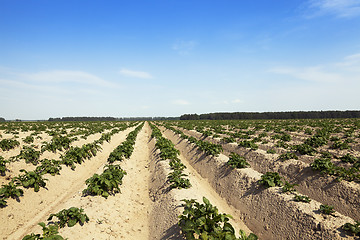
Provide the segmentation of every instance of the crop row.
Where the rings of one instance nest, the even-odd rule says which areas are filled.
[[[206,197],[203,197],[203,204],[198,202],[194,199],[183,199],[182,202],[183,211],[179,218],[178,225],[185,239],[219,239],[242,240],[254,240],[258,239],[256,235],[252,233],[248,236],[246,235],[244,231],[240,230],[240,236],[237,238],[233,226],[228,222],[232,216],[224,213],[219,213],[217,207],[212,205]],[[163,160],[169,160],[170,168],[174,171],[168,175],[168,180],[171,185],[170,188],[174,188],[176,187],[171,175],[175,171],[172,167],[174,163],[181,163],[181,171],[186,167],[179,161],[179,150],[175,148],[174,144],[168,139],[163,136],[159,128],[150,123],[152,131],[152,137],[156,139],[155,148],[160,149],[159,157]],[[186,191],[186,187],[180,186],[181,191]]]
[[[136,129],[129,133],[125,141],[111,152],[108,158],[109,164],[105,165],[103,173],[99,174],[94,174],[93,176],[86,180],[87,188],[83,190],[83,195],[99,195],[106,198],[110,195],[120,192],[119,184],[121,186],[124,175],[126,175],[126,171],[122,170],[120,165],[112,164],[116,161],[121,161],[125,158],[128,159],[132,154],[137,135],[145,123],[141,123]]]
[[[169,165],[172,171],[168,176],[168,181],[171,183],[170,188],[179,188],[177,189],[187,188],[191,187],[190,179],[184,177],[188,176],[182,172],[186,167],[181,161],[178,157],[180,151],[175,148],[173,143],[169,140],[163,137],[161,131],[154,125],[150,123],[151,130],[152,128],[152,133],[151,137],[155,137],[156,141],[155,147],[160,150],[160,158],[164,160],[169,160]]]
[[[263,174],[258,182],[266,188],[278,186],[282,188],[281,192],[293,195],[293,201],[298,201],[306,203],[312,200],[307,197],[308,196],[300,195],[297,193],[295,188],[296,184],[291,184],[286,181],[282,181],[283,178],[276,172],[268,172]],[[343,224],[341,228],[346,231],[350,234],[358,234],[357,230],[359,225],[355,220],[355,223],[348,222]],[[334,211],[333,210],[334,207],[329,205],[323,204],[319,204],[319,209],[313,211],[318,212],[324,214],[332,215]],[[186,135],[179,130],[171,127],[169,128],[174,131],[177,135],[178,133],[184,140],[183,136]],[[206,175],[209,177],[207,172]],[[230,157],[228,162],[229,164]],[[338,216],[340,215],[335,215]]]
[[[26,188],[34,188],[35,193],[39,191],[40,187],[45,187],[46,185],[44,174],[49,173],[52,175],[60,174],[61,165],[69,166],[73,170],[75,170],[76,166],[75,164],[80,164],[86,160],[96,155],[104,141],[110,141],[109,136],[125,129],[117,129],[108,134],[104,134],[97,140],[91,143],[85,144],[81,147],[70,147],[65,153],[60,156],[60,160],[54,160],[44,159],[39,162],[42,164],[33,171],[20,170],[21,174],[19,176],[13,177],[9,183],[0,187],[0,207],[5,207],[7,203],[6,199],[11,197],[17,199],[23,195],[23,190],[19,186]],[[36,166],[38,163],[39,155],[37,152],[29,151],[27,152],[22,152],[14,159],[19,159],[24,158]],[[6,160],[0,159],[4,162]]]

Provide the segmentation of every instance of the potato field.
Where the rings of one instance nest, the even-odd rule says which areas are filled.
[[[241,239],[245,240],[264,239],[360,239],[360,119],[322,119],[318,120],[205,120],[134,122],[0,122],[0,238],[9,240],[68,239],[160,239]]]

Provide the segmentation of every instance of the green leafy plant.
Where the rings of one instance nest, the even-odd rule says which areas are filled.
[[[240,142],[239,145],[240,147],[251,148],[249,149],[254,150],[258,149],[258,145],[252,141],[250,141],[244,140]]]
[[[23,141],[24,142],[29,144],[34,142],[34,137],[32,136],[28,136],[24,138]]]
[[[100,176],[99,174],[95,174],[90,178],[86,180],[87,188],[83,190],[83,194],[86,195],[99,195],[106,198],[111,194],[114,194],[121,191],[120,190],[119,185],[122,184],[122,180],[124,176],[126,173],[125,171],[121,169],[120,165],[107,165],[104,167],[104,171]]]
[[[17,140],[9,139],[2,139],[0,142],[0,147],[3,151],[7,151],[16,147],[20,145],[20,144]]]
[[[316,152],[316,150],[311,146],[307,144],[303,144],[299,145],[296,145],[292,147],[302,155],[308,155],[313,156]]]
[[[343,142],[339,141],[335,141],[332,146],[333,149],[341,149],[339,150],[349,149],[351,148],[347,142],[345,141]]]
[[[223,137],[222,140],[226,143],[233,143],[237,141],[232,137]]]
[[[14,178],[14,181],[21,184],[23,187],[28,188],[34,188],[34,191],[37,192],[39,191],[40,187],[44,187],[46,186],[46,182],[44,182],[48,179],[44,179],[42,175],[34,171],[27,171],[24,169],[22,169],[19,171],[24,173],[24,174]]]
[[[18,183],[17,185],[14,181],[10,181],[8,184],[4,185],[0,188],[0,206],[1,208],[6,206],[7,202],[6,199],[9,198],[19,199],[19,197],[23,195],[23,190],[18,188]]]
[[[34,148],[26,146],[24,146],[20,153],[20,154],[15,157],[17,159],[24,159],[26,163],[32,163],[33,165],[37,165],[40,157],[40,151],[36,151]]]
[[[6,169],[6,164],[10,162],[9,161],[4,159],[1,155],[0,157],[0,175],[3,176],[5,175]]]
[[[282,180],[281,179],[282,177],[276,172],[267,172],[261,176],[261,180],[259,180],[259,183],[265,186],[266,188],[278,186],[282,186],[283,184]]]
[[[310,203],[311,201],[311,199],[307,196],[300,195],[296,194],[294,197],[294,201],[299,202]]]
[[[245,157],[238,155],[237,153],[231,152],[229,158],[228,162],[227,163],[230,167],[235,168],[245,168],[251,165],[246,161]]]
[[[64,209],[55,214],[51,214],[47,220],[50,221],[54,218],[52,217],[57,217],[58,221],[55,224],[61,228],[65,227],[67,225],[68,227],[72,227],[78,223],[82,225],[86,222],[90,221],[89,220],[88,216],[84,213],[84,209],[80,208],[72,207],[68,209]]]
[[[285,193],[291,193],[296,192],[295,186],[299,185],[297,184],[292,184],[287,181],[286,182],[285,180],[284,185],[282,188],[282,192]]]
[[[342,162],[350,163],[354,163],[358,161],[358,160],[359,159],[354,156],[348,153],[347,154],[341,157],[340,158]]]
[[[345,223],[342,227],[342,229],[344,229],[346,231],[350,232],[353,236],[358,235],[360,235],[360,222],[356,220],[354,224],[349,223]]]
[[[287,149],[289,148],[289,144],[281,140],[279,140],[275,145],[275,147]]]
[[[60,172],[60,171],[62,168],[60,164],[61,162],[57,160],[54,160],[44,159],[42,160],[41,161],[41,165],[36,168],[35,172],[42,174],[46,174],[47,173],[52,174],[50,175],[54,176],[61,173]]]
[[[282,154],[279,156],[279,158],[282,162],[283,161],[291,159],[296,159],[297,161],[298,157],[295,153],[291,152],[287,152]]]
[[[198,203],[194,199],[188,200],[181,200],[185,203],[182,205],[184,208],[183,214],[179,216],[179,225],[182,232],[188,240],[199,239],[207,239],[236,240],[235,231],[233,227],[229,222],[229,219],[232,218],[229,214],[219,213],[217,208],[211,204],[207,198],[203,197],[204,204]],[[240,233],[241,237],[240,239],[256,240],[258,237],[254,234],[250,234],[247,238],[245,233],[242,230]]]
[[[169,172],[168,179],[171,184],[170,188],[176,188],[180,189],[185,188],[190,188],[191,186],[189,179],[182,178],[187,176],[186,174],[182,173],[182,170],[174,170],[174,171],[170,173]]]
[[[43,235],[31,233],[30,235],[26,235],[22,240],[64,240],[64,238],[62,236],[58,235],[58,226],[56,225],[52,225],[46,226],[45,223],[41,222],[37,224],[40,225],[42,227]]]
[[[324,214],[329,215],[334,215],[335,211],[333,206],[328,205],[324,204],[325,205],[320,205],[319,211]]]
[[[276,153],[275,149],[268,149],[266,152],[270,154],[275,154]]]

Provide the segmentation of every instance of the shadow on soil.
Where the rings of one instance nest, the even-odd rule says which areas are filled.
[[[160,239],[163,240],[185,240],[185,238],[181,235],[179,226],[176,224],[173,225],[173,226],[168,229],[165,233],[165,235]]]

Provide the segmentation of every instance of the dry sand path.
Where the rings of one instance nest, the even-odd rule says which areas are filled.
[[[148,128],[143,127],[137,137],[132,156],[120,163],[121,167],[127,172],[123,179],[123,183],[120,187],[121,193],[111,196],[106,199],[100,196],[90,196],[82,197],[80,192],[76,194],[65,203],[57,208],[59,210],[75,206],[83,209],[88,216],[90,221],[82,226],[78,225],[71,228],[65,228],[60,230],[60,234],[65,238],[74,239],[91,240],[95,240],[136,239],[141,240],[149,239],[148,212],[151,207],[151,203],[148,192],[148,183],[149,173],[148,169],[149,159],[149,151],[148,146],[149,132]],[[100,167],[97,173],[101,173],[104,169]]]

